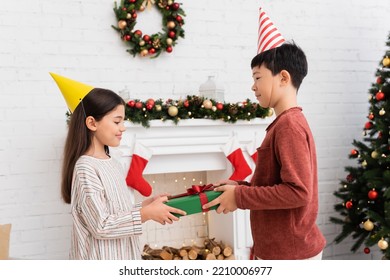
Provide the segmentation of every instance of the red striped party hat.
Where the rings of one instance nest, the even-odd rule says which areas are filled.
[[[258,54],[271,49],[281,46],[285,41],[285,40],[268,16],[263,10],[260,6],[259,11],[259,16],[258,39],[258,47],[257,52]]]

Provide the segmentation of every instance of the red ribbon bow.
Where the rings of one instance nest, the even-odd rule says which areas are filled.
[[[213,190],[214,188],[213,184],[210,184],[206,185],[192,185],[192,187],[187,189],[187,192],[173,196],[168,197],[168,199],[172,199],[182,197],[199,194],[198,195],[202,206],[208,202],[208,199],[205,193],[203,192]],[[209,210],[207,209],[202,209],[202,212],[206,212]]]

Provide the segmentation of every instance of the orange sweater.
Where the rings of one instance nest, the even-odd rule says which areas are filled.
[[[254,255],[262,259],[304,259],[312,257],[320,253],[327,242],[316,224],[316,220],[318,212],[318,182],[316,152],[315,145],[311,131],[300,107],[294,107],[282,113],[268,126],[266,136],[262,144],[258,149],[258,158],[255,171],[251,182],[251,186],[245,185],[245,182],[239,182],[240,186],[236,187],[235,194],[238,208],[245,209],[250,209],[250,217],[252,234],[254,243],[253,248]]]

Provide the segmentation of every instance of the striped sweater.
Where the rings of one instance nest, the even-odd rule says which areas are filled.
[[[71,236],[71,244],[70,259],[92,259],[119,260],[140,259],[140,252],[139,236],[142,232],[142,225],[140,213],[140,204],[135,205],[133,191],[127,187],[124,176],[123,168],[114,158],[104,159],[99,159],[88,156],[81,156],[76,163],[72,183],[72,191],[71,212],[73,219],[73,226]]]

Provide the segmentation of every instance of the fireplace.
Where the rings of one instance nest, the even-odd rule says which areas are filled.
[[[172,194],[185,193],[185,189],[195,184],[205,184],[212,183],[224,178],[228,178],[233,171],[230,163],[223,152],[222,148],[232,136],[237,137],[245,157],[252,168],[255,166],[247,151],[247,146],[257,140],[263,139],[266,127],[269,123],[270,119],[256,119],[249,121],[239,121],[233,124],[205,119],[194,119],[190,120],[182,120],[176,125],[170,121],[163,122],[159,120],[152,120],[149,128],[127,122],[127,129],[123,136],[121,144],[116,151],[123,165],[127,171],[131,160],[132,147],[136,143],[140,143],[152,150],[152,156],[144,171],[144,177],[153,187],[153,195],[165,192]],[[163,226],[153,222],[144,223],[144,233],[141,238],[142,242],[152,247],[172,246],[177,247],[201,244],[205,238],[212,238],[230,245],[234,249],[235,259],[248,259],[252,241],[249,222],[249,211],[238,210],[233,213],[219,215],[214,211],[182,217],[180,221],[172,224]],[[144,198],[137,193],[136,200],[140,201]]]

